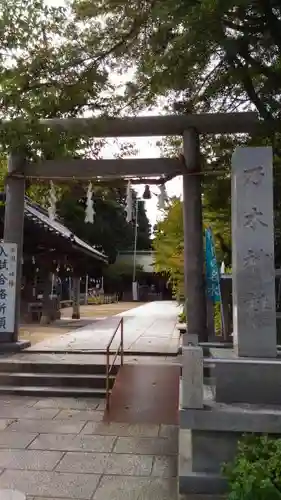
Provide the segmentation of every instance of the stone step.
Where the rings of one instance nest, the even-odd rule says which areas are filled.
[[[38,361],[38,355],[34,361],[29,360],[25,361],[25,360],[0,359],[0,373],[39,373],[76,374],[85,374],[93,375],[98,374],[98,375],[106,373],[106,367],[105,363],[101,364],[95,364],[94,359],[92,364],[90,363],[71,363],[61,361],[52,363],[48,362]],[[112,369],[112,374],[116,375],[120,366],[114,365]]]
[[[16,386],[29,386],[70,387],[74,388],[78,387],[82,388],[101,389],[106,387],[106,374],[80,374],[58,373],[40,373],[32,372],[28,373],[24,372],[9,373],[5,372],[0,372],[0,385],[3,386],[9,385]],[[110,387],[112,387],[115,379],[115,376],[110,375]]]
[[[102,388],[98,389],[92,388],[67,387],[35,386],[7,386],[0,385],[0,394],[6,394],[23,395],[43,397],[47,396],[54,397],[86,397],[101,398],[105,398],[107,392]]]

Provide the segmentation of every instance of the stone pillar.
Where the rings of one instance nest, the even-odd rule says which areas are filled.
[[[232,262],[233,284],[233,341],[238,356],[267,358],[276,357],[276,317],[275,294],[273,204],[272,147],[259,147],[257,148],[237,148],[232,159]]]
[[[200,167],[199,136],[195,130],[191,129],[184,132],[183,138],[184,156],[186,166],[187,174],[192,172],[196,175],[183,175],[183,213],[184,235],[184,256],[185,294],[188,329],[188,333],[198,335],[200,341],[208,341],[207,328],[206,295],[204,273],[204,260],[203,237],[202,214],[202,201]],[[183,342],[185,342],[185,336],[183,336]]]
[[[182,408],[195,408],[199,409],[203,407],[203,351],[201,347],[197,346],[183,346],[182,351]]]
[[[23,240],[24,216],[25,180],[23,176],[18,178],[12,177],[12,173],[23,173],[25,160],[24,158],[14,153],[9,155],[8,166],[8,176],[6,182],[6,195],[5,210],[4,233],[4,241],[8,243],[13,243],[17,244],[17,266],[16,289],[15,316],[15,323],[14,332],[8,332],[8,337],[5,341],[17,342],[18,340],[20,317],[21,282],[22,274]]]
[[[73,307],[72,319],[80,319],[80,277],[78,276],[74,276],[73,279],[72,297],[73,303],[72,307]]]

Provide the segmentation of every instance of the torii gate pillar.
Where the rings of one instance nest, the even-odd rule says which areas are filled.
[[[202,199],[200,167],[199,135],[195,129],[188,129],[183,134],[183,147],[186,170],[186,174],[183,174],[183,214],[184,236],[184,277],[185,307],[187,318],[187,330],[188,334],[197,334],[200,341],[208,341],[207,326],[207,314],[205,284],[204,267],[203,233],[202,210]]]

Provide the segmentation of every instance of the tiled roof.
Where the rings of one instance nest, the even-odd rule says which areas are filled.
[[[50,219],[47,211],[40,206],[34,203],[27,197],[25,199],[25,216],[36,224],[41,226],[53,233],[56,233],[57,235],[69,240],[73,247],[75,247],[79,250],[88,254],[100,261],[107,262],[107,256],[78,237],[73,233],[57,219],[53,220]]]

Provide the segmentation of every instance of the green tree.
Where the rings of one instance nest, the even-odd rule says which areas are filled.
[[[156,224],[154,232],[153,247],[155,251],[155,263],[156,271],[169,277],[169,280],[173,287],[174,292],[177,298],[184,298],[184,243],[183,220],[183,208],[181,200],[177,198],[171,200],[169,207],[166,210],[163,219]],[[228,267],[231,263],[230,212],[230,181],[223,178],[215,187],[219,191],[224,189],[223,199],[219,204],[219,193],[213,189],[206,190],[206,195],[204,198],[204,228],[211,227],[214,237],[218,262],[224,261]],[[216,193],[214,200],[210,197]]]
[[[129,223],[126,220],[125,206],[126,204],[126,189],[123,183],[119,181],[119,187],[94,187],[94,201],[95,217],[94,224],[87,224],[84,222],[85,216],[85,186],[77,184],[65,190],[58,204],[58,212],[65,222],[67,226],[73,230],[78,236],[92,244],[103,249],[108,256],[111,263],[115,261],[118,251],[133,249],[134,241],[134,220]],[[149,248],[151,243],[150,236],[150,225],[142,202],[138,204],[140,210],[141,206],[143,211],[139,210],[139,227],[138,249],[145,249]]]
[[[10,122],[2,122],[0,129],[0,154],[3,161],[0,170],[0,183],[4,184],[7,151],[12,148],[22,150],[30,161],[60,157],[99,157],[104,142],[79,137],[80,132],[68,134],[62,130],[53,132],[38,124],[39,119],[51,117],[81,116],[84,112],[98,114],[115,112],[115,104],[112,98],[113,85],[110,81],[109,68],[106,64],[107,53],[103,51],[103,37],[100,20],[82,23],[77,18],[69,5],[62,7],[50,6],[45,0],[2,0],[0,7],[0,101],[1,105],[0,120],[10,118]],[[74,181],[69,187],[57,185],[58,203],[58,212],[71,230],[90,243],[103,248],[109,257],[110,261],[114,261],[117,251],[121,248],[127,248],[133,246],[133,225],[126,222],[124,213],[125,193],[124,184],[120,188],[95,188],[96,221],[93,225],[84,223],[85,193],[86,187]],[[47,205],[48,185],[41,183],[28,183],[27,194],[35,201]],[[149,225],[144,209],[140,206],[140,245],[146,249],[149,244],[150,232]],[[121,155],[126,153],[126,147],[122,147]]]
[[[153,240],[153,248],[155,252],[155,271],[168,276],[174,292],[178,298],[182,297],[184,292],[184,260],[183,249],[184,245],[183,236],[183,216],[182,203],[179,199],[175,198],[171,202],[169,207],[165,211],[163,219],[156,224],[154,232],[155,237]]]
[[[90,33],[86,26],[77,21],[69,7],[52,7],[43,0],[2,0],[0,7],[0,82],[0,98],[1,108],[0,119],[14,118],[14,122],[10,124],[1,124],[1,148],[5,149],[11,145],[24,147],[28,146],[29,153],[37,151],[46,156],[50,156],[55,153],[66,154],[69,146],[73,152],[73,145],[77,149],[78,136],[69,138],[62,132],[51,133],[47,128],[39,128],[37,123],[40,118],[71,116],[76,116],[86,111],[101,112],[109,99],[111,87],[108,77],[108,71],[103,63],[99,48],[99,41],[101,36],[99,23],[92,23]],[[79,147],[85,147],[89,144],[83,140],[79,142]]]
[[[161,95],[168,98],[169,106],[185,112],[234,109],[254,105],[262,117],[267,119],[279,115],[280,105],[281,6],[279,0],[222,0],[149,0],[143,1],[133,0],[129,3],[123,0],[101,0],[94,2],[87,0],[74,0],[74,6],[80,19],[92,22],[100,16],[104,16],[104,38],[103,47],[115,57],[116,66],[123,67],[136,67],[136,78],[128,83],[126,97],[134,106],[149,105],[156,102]]]
[[[104,277],[106,285],[107,290],[111,292],[118,292],[122,293],[126,288],[130,289],[132,284],[133,270],[133,263],[116,262],[107,267],[104,272]],[[143,274],[143,268],[140,266],[136,266],[136,279],[138,280],[142,278]]]
[[[138,213],[137,222],[138,226],[137,235],[137,250],[147,250],[151,249],[151,226],[147,217],[145,206],[145,204],[143,200],[138,199]],[[134,207],[133,220],[131,226],[135,231],[136,218],[135,220],[136,208],[136,200],[138,198],[134,190],[133,192],[133,203]],[[129,249],[133,250],[134,246],[134,240],[131,240],[131,245],[126,248],[123,247],[124,250]]]

